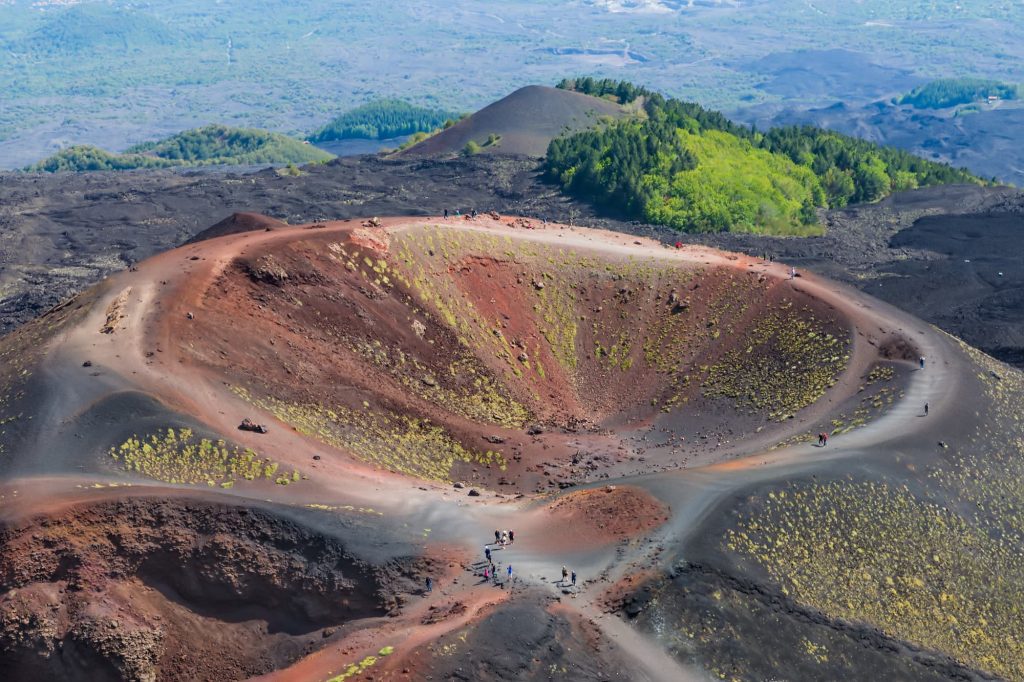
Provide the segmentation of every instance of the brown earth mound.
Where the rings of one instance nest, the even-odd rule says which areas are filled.
[[[287,665],[321,645],[340,626],[384,614],[395,606],[401,570],[380,568],[354,557],[338,540],[258,509],[194,501],[138,499],[74,507],[54,515],[0,527],[0,677],[7,679],[171,680],[202,679],[236,680],[266,673]]]
[[[572,529],[570,543],[593,547],[640,535],[657,527],[669,519],[668,508],[646,491],[632,486],[610,485],[602,488],[577,491],[562,497],[556,502],[548,506],[548,517],[551,523]],[[558,542],[564,543],[565,537]]]
[[[287,223],[261,214],[248,212],[237,212],[201,232],[186,243],[193,243],[222,236],[244,232],[263,230],[269,231],[287,226]]]
[[[400,153],[401,156],[442,156],[460,153],[470,141],[481,145],[483,153],[540,157],[544,155],[551,140],[560,135],[594,126],[600,116],[622,117],[626,111],[617,103],[566,90],[542,86],[528,86],[518,90],[447,129]],[[500,136],[495,144],[486,144],[491,135]]]

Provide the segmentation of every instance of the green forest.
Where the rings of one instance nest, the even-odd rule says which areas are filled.
[[[909,105],[919,109],[938,109],[985,100],[990,96],[1008,100],[1020,97],[1020,86],[1008,84],[993,80],[973,78],[956,78],[935,80],[913,90],[899,99],[896,103]]]
[[[46,172],[121,170],[183,166],[216,165],[301,164],[330,160],[333,156],[302,141],[285,135],[254,129],[232,128],[220,125],[211,125],[186,131],[163,140],[137,145],[118,155],[87,144],[68,147],[25,170]]]
[[[570,194],[619,210],[629,216],[691,232],[743,231],[756,233],[805,235],[820,232],[816,209],[876,201],[895,191],[939,184],[983,182],[967,171],[925,160],[908,153],[814,127],[784,127],[762,132],[734,123],[720,113],[631,86],[609,81],[583,79],[562,82],[559,87],[578,87],[597,96],[613,96],[624,104],[643,95],[643,108],[639,115],[551,141],[546,160],[546,175]]]
[[[448,122],[458,120],[460,116],[451,112],[415,106],[404,101],[395,99],[381,99],[359,106],[339,116],[309,137],[310,141],[319,142],[348,139],[386,139],[433,131],[444,126]]]

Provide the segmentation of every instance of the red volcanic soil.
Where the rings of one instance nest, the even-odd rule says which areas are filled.
[[[547,522],[570,531],[557,540],[561,547],[595,547],[648,533],[669,519],[668,507],[644,490],[632,486],[610,485],[605,487],[576,491],[559,498],[556,502],[546,507],[544,516]]]
[[[786,393],[783,371],[799,386],[815,358],[789,356],[774,338],[795,324],[811,324],[800,333],[846,339],[850,325],[835,309],[739,261],[652,260],[579,238],[568,250],[548,236],[536,240],[486,219],[479,221],[489,229],[411,223],[390,228],[343,226],[298,229],[254,240],[205,275],[188,282],[180,297],[195,319],[187,320],[183,302],[167,323],[168,344],[185,361],[295,429],[375,467],[442,480],[462,480],[523,491],[553,487],[627,465],[638,449],[608,428],[658,424],[673,435],[662,444],[644,444],[646,459],[664,465],[680,463],[684,453],[703,452],[725,432],[735,441],[756,430],[778,431],[777,405],[751,406],[745,397],[762,385],[730,385],[728,397],[706,395],[705,384],[713,368],[735,369],[765,383],[765,392]],[[742,364],[755,346],[767,360],[747,370]],[[217,240],[200,246],[217,254],[223,245]],[[582,438],[589,456],[577,458]],[[767,317],[776,321],[770,330],[760,323]]]
[[[361,621],[381,617],[398,605],[401,593],[413,589],[414,560],[379,567],[354,555],[341,541],[269,512],[200,500],[146,498],[72,506],[54,514],[6,524],[0,528],[0,673],[4,679],[239,679],[283,668]]]

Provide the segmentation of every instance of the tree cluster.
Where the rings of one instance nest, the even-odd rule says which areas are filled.
[[[936,184],[981,182],[967,171],[928,161],[904,152],[814,127],[775,128],[765,133],[732,122],[719,112],[606,80],[582,79],[562,82],[559,86],[593,93],[644,93],[643,113],[551,141],[546,158],[546,175],[573,195],[614,208],[624,214],[687,231],[715,231],[736,230],[782,234],[805,234],[813,231],[819,207],[841,207],[850,203],[875,201],[895,191]]]
[[[935,80],[913,90],[899,99],[896,103],[909,105],[919,109],[940,109],[987,99],[990,95],[1003,99],[1017,99],[1020,95],[1020,87],[993,80],[974,78],[951,78]]]
[[[218,125],[212,125],[186,131],[160,141],[141,144],[130,148],[124,154],[115,154],[90,145],[71,146],[32,166],[26,170],[44,172],[118,170],[207,165],[302,164],[329,160],[331,155],[297,139],[263,130],[234,128]]]
[[[322,142],[347,139],[385,139],[433,131],[457,120],[460,116],[450,112],[416,106],[401,100],[385,99],[364,104],[341,115],[311,135],[309,139],[314,142]]]

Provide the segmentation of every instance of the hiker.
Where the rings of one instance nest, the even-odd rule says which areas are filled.
[[[926,402],[924,405],[924,412],[925,416],[927,416],[929,412],[929,404]]]
[[[922,371],[925,367],[925,358],[926,357],[922,356],[919,359],[919,366]]]
[[[491,550],[490,546],[485,546],[485,557],[489,562],[491,558]]]
[[[562,570],[561,568],[562,578],[562,582],[563,584],[567,582],[568,580],[568,572],[567,567],[563,565]]]
[[[487,582],[490,578],[490,574],[489,569],[485,566],[483,573],[484,582]]]
[[[789,279],[791,280],[795,279],[796,275],[796,268],[791,266],[790,270],[790,274]]]
[[[513,573],[512,567],[510,564],[507,568],[507,574],[509,579],[511,580],[512,576],[512,571]]]
[[[510,529],[508,532],[509,542],[513,544],[514,544],[514,531]]]
[[[823,432],[822,435],[823,441],[823,445],[826,446],[828,441],[829,435],[827,432]]]
[[[576,585],[577,579],[577,575],[575,571],[572,571],[571,576],[571,582],[573,587],[577,586]]]
[[[449,218],[449,211],[446,207],[444,210],[444,220],[446,220],[446,222]]]
[[[505,546],[508,542],[508,535],[507,531],[502,531],[501,534],[501,542],[502,546]]]
[[[820,432],[818,435],[818,445],[819,447],[823,446],[824,438],[824,434]]]
[[[495,543],[500,543],[500,531],[495,529],[494,533],[495,539]]]
[[[458,209],[455,209],[455,213],[454,214],[456,218],[460,217],[461,215],[460,209],[456,208]]]
[[[431,593],[433,585],[431,577],[427,576],[425,580],[426,593]]]

